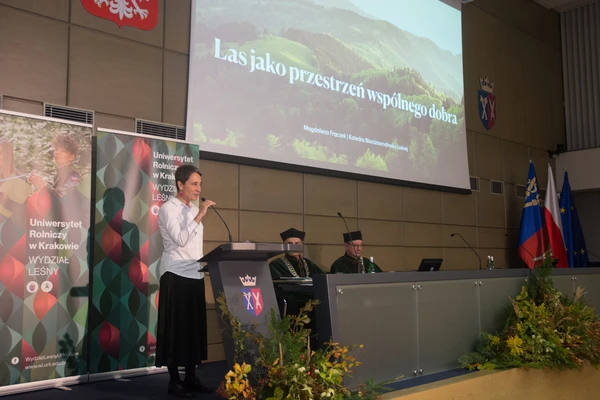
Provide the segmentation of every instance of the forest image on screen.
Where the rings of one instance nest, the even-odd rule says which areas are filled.
[[[187,139],[200,145],[200,152],[208,152],[455,188],[468,189],[469,181],[466,143],[460,2],[458,7],[436,0],[193,0],[192,7],[187,125]]]

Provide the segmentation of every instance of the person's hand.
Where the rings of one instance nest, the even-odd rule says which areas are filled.
[[[39,188],[46,186],[46,183],[44,179],[39,175],[33,172],[29,175],[29,182]]]
[[[202,218],[207,212],[209,207],[212,206],[216,205],[216,203],[214,201],[206,199],[205,201],[201,202],[198,213],[197,218]]]

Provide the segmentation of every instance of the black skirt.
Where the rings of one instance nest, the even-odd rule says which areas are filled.
[[[160,279],[159,305],[158,310],[156,356],[155,367],[168,366],[186,366],[197,365],[207,358],[207,323],[204,279],[185,278],[167,271]]]

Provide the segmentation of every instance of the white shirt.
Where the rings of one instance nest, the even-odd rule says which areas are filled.
[[[194,220],[199,210],[198,207],[191,203],[188,208],[182,201],[175,197],[170,197],[172,198],[163,204],[159,211],[158,218],[158,224],[163,240],[164,249],[160,265],[160,276],[166,272],[170,272],[183,277],[197,279],[203,279],[204,273],[198,271],[201,267],[197,260],[203,256],[203,227],[202,223],[197,224]]]

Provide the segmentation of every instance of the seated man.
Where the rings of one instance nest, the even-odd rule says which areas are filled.
[[[370,262],[370,260],[361,256],[363,247],[362,234],[360,230],[343,234],[345,245],[345,254],[336,260],[331,266],[330,273],[360,273],[361,265],[361,260],[364,265],[364,273],[375,272],[384,272],[374,263]]]
[[[273,281],[284,277],[304,277],[309,278],[315,275],[325,274],[318,266],[308,259],[303,257],[301,253],[293,252],[287,252],[284,256],[273,260],[269,265]],[[275,291],[281,315],[297,315],[307,302],[314,299],[312,290],[307,291],[308,287],[301,287],[292,283],[282,284],[275,284]],[[292,228],[280,233],[281,238],[284,244],[291,244],[298,245],[302,244],[306,233]],[[316,349],[318,345],[316,327],[315,315],[314,310],[308,315],[311,321],[304,327],[311,330],[310,340],[311,344],[311,348]],[[301,291],[297,289],[306,289]]]
[[[302,257],[301,253],[293,252],[287,252],[284,256],[273,260],[269,265],[272,277],[275,280],[284,277],[311,277],[317,274],[324,274],[324,272],[315,264],[307,258]],[[302,244],[305,236],[305,232],[299,231],[293,228],[292,228],[280,233],[280,235],[284,244],[291,244],[298,245]]]

